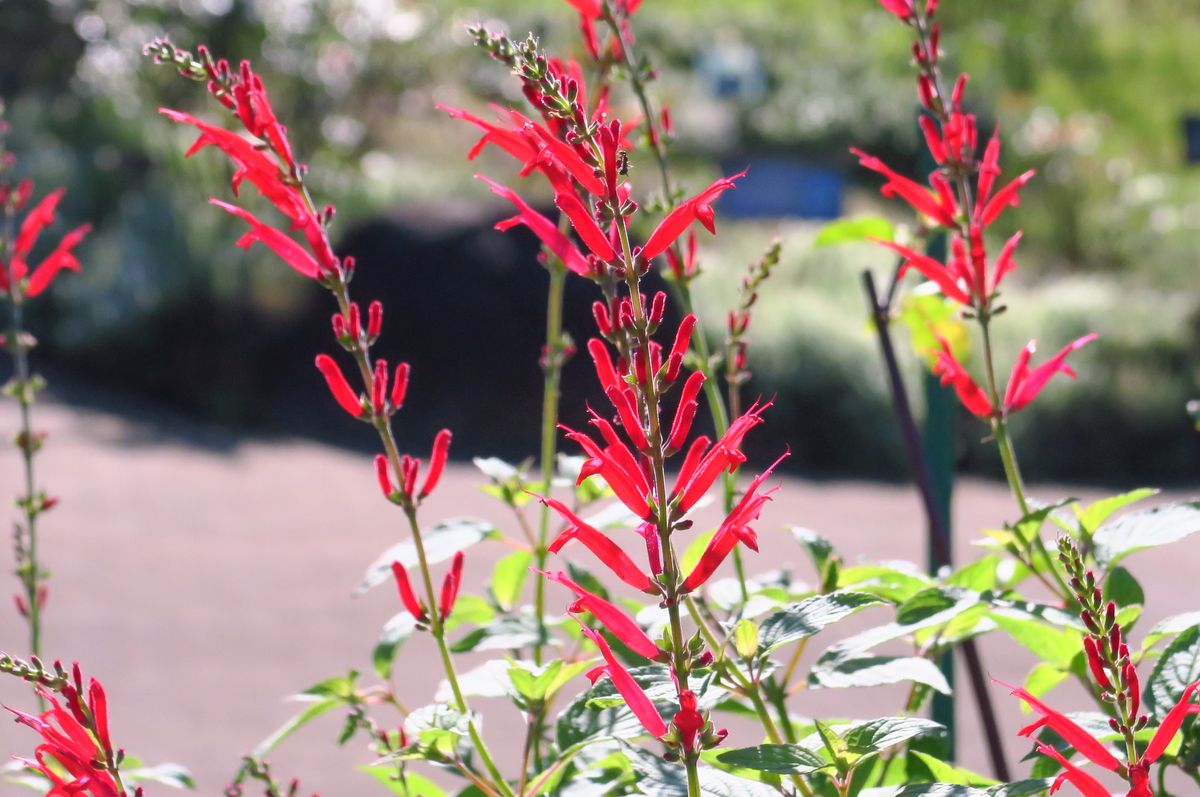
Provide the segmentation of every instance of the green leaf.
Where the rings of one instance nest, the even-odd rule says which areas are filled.
[[[863,216],[854,218],[842,219],[827,224],[818,231],[813,241],[813,248],[823,248],[853,242],[862,242],[872,238],[891,241],[894,236],[894,227],[888,219],[877,216]]]
[[[717,759],[722,763],[730,766],[777,774],[807,774],[830,765],[821,756],[799,745],[777,744],[766,744],[753,747],[730,750],[717,755]]]
[[[759,627],[759,639],[762,652],[768,653],[792,642],[815,635],[825,628],[867,607],[880,604],[881,600],[871,595],[858,592],[836,592],[826,595],[819,595],[799,601],[765,618]]]
[[[1065,669],[1069,668],[1072,661],[1082,650],[1082,633],[1073,629],[1052,627],[1040,621],[999,611],[992,611],[987,614],[999,627],[1005,631],[1016,641],[1042,659]]]
[[[928,368],[932,368],[936,358],[936,353],[941,347],[941,341],[945,339],[957,361],[965,363],[971,355],[969,330],[961,318],[958,307],[953,301],[942,295],[934,284],[926,282],[906,294],[901,302],[897,318],[908,329],[911,336],[913,349],[922,359]]]
[[[451,559],[456,553],[470,547],[483,540],[501,537],[500,533],[488,521],[472,518],[457,518],[442,522],[423,532],[422,537],[426,558],[430,565]],[[388,548],[369,566],[355,594],[360,595],[392,578],[391,564],[399,560],[407,569],[416,566],[419,560],[414,542],[410,539]]]
[[[976,787],[949,783],[934,783],[867,789],[860,792],[858,797],[1025,797],[1044,794],[1050,783],[1044,779],[1033,779],[981,789]]]
[[[851,752],[861,755],[876,753],[919,736],[931,734],[941,736],[946,729],[940,724],[920,717],[887,717],[854,724],[847,729],[836,728]]]
[[[1193,626],[1200,625],[1200,611],[1194,611],[1174,615],[1162,620],[1154,626],[1144,639],[1142,646],[1143,651],[1147,650],[1166,637],[1174,636],[1185,631]]]
[[[692,572],[699,562],[705,549],[716,533],[715,529],[700,533],[688,545],[681,560],[680,571],[685,574]]]
[[[926,659],[915,657],[873,655],[856,655],[820,663],[809,673],[809,683],[812,688],[843,688],[876,686],[911,681],[924,684],[944,694],[951,694],[951,689],[944,676],[935,664]]]
[[[789,530],[797,541],[805,548],[811,558],[816,569],[820,571],[834,553],[834,546],[828,539],[809,529],[793,525]]]
[[[255,747],[251,754],[255,758],[263,757],[296,731],[316,718],[332,709],[344,704],[345,701],[340,698],[329,697],[313,701],[303,710],[284,724]]]
[[[494,567],[491,586],[492,593],[498,605],[504,610],[511,610],[519,597],[526,579],[529,574],[529,569],[532,559],[532,554],[527,551],[516,551],[500,559]]]
[[[664,761],[660,755],[656,755],[642,749],[623,744],[622,748],[637,774],[637,786],[641,793],[649,797],[688,797],[688,788],[686,778],[681,776],[681,764]],[[778,797],[778,792],[775,788],[712,768],[702,766],[699,771],[700,777],[700,792],[703,797]]]
[[[358,769],[374,778],[378,782],[388,789],[391,793],[400,797],[445,797],[446,792],[426,777],[412,772],[406,771],[402,782],[397,771],[396,765],[392,763],[377,763],[379,764],[360,765]]]
[[[1083,509],[1077,511],[1077,521],[1087,534],[1092,534],[1113,514],[1121,509],[1134,503],[1156,495],[1160,491],[1150,488],[1139,489],[1098,500]]]
[[[998,781],[962,768],[958,768],[935,757],[919,751],[913,750],[909,753],[922,763],[929,770],[930,776],[939,782],[970,786],[989,786],[998,785]]]
[[[855,592],[870,593],[886,600],[901,603],[934,583],[930,578],[913,567],[912,571],[902,570],[895,566],[875,565],[863,565],[842,569],[836,585],[840,588],[854,587]]]
[[[947,584],[976,592],[982,592],[995,589],[999,582],[999,567],[1003,560],[999,555],[991,554],[980,558],[973,562],[960,568],[950,575],[947,580]]]
[[[1103,592],[1105,600],[1114,602],[1122,609],[1133,606],[1145,606],[1145,596],[1142,587],[1133,575],[1125,568],[1121,566],[1116,566],[1109,571],[1105,580]]]
[[[1124,557],[1136,551],[1168,544],[1181,540],[1200,530],[1200,502],[1189,502],[1156,507],[1152,509],[1123,516],[1100,527],[1093,537],[1097,562],[1103,567],[1110,567]]]
[[[543,641],[538,625],[532,617],[522,616],[509,616],[500,618],[489,624],[473,631],[450,647],[451,651],[457,653],[478,650],[517,650]]]
[[[754,655],[759,645],[759,627],[752,619],[742,619],[735,626],[733,635],[734,641],[734,647],[738,654],[744,658],[748,658]]]
[[[173,763],[163,763],[154,766],[133,768],[129,769],[122,768],[121,773],[127,785],[149,782],[153,782],[179,789],[195,790],[196,786],[190,771],[181,765]]]
[[[1179,700],[1188,685],[1200,679],[1200,626],[1193,626],[1182,633],[1166,648],[1156,664],[1144,691],[1145,705],[1148,712],[1155,719],[1160,721]]]
[[[1043,662],[1035,666],[1025,680],[1025,689],[1036,697],[1042,697],[1049,693],[1056,686],[1069,677],[1070,671]]]
[[[375,672],[382,680],[390,680],[395,654],[401,645],[412,633],[416,627],[416,620],[405,610],[395,615],[384,625],[380,638],[372,652],[372,661]]]

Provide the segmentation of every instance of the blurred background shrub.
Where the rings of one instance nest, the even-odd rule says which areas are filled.
[[[94,382],[145,394],[221,422],[268,432],[319,431],[338,413],[325,399],[310,358],[326,346],[324,298],[261,252],[235,250],[236,226],[203,202],[229,189],[215,158],[182,159],[190,135],[153,113],[158,104],[200,110],[204,92],[143,61],[141,44],[165,32],[182,48],[206,41],[218,54],[253,58],[310,169],[316,195],[337,205],[344,250],[359,255],[360,296],[386,298],[392,317],[385,354],[412,359],[419,380],[405,428],[422,440],[437,420],[457,427],[456,451],[521,457],[533,449],[540,382],[536,361],[544,319],[544,274],[531,240],[489,231],[501,211],[471,174],[478,169],[512,183],[514,168],[491,155],[466,163],[474,132],[433,109],[438,101],[480,110],[488,100],[518,101],[515,81],[470,45],[463,26],[503,15],[515,37],[532,31],[561,53],[578,47],[576,15],[562,0],[250,0],[7,0],[0,8],[0,94],[8,99],[20,169],[44,189],[68,184],[67,219],[92,219],[98,228],[83,250],[84,276],[61,282],[38,321],[52,366]],[[1013,309],[998,327],[1005,358],[1036,333],[1046,352],[1095,327],[1103,338],[1079,359],[1081,380],[1054,389],[1017,423],[1019,447],[1033,477],[1097,481],[1178,481],[1192,478],[1200,453],[1183,405],[1200,394],[1200,295],[1194,278],[1200,243],[1200,175],[1185,161],[1185,120],[1200,108],[1200,18],[1171,0],[1092,0],[1071,2],[955,0],[942,10],[954,66],[971,73],[984,129],[1003,124],[1006,173],[1036,166],[1041,174],[1003,225],[1026,230],[1019,272],[1006,298]],[[659,68],[654,94],[672,105],[679,137],[672,157],[693,190],[718,171],[751,166],[751,179],[722,206],[719,239],[704,239],[699,299],[710,323],[719,326],[744,268],[776,233],[785,238],[784,260],[764,292],[752,329],[752,393],[776,394],[772,434],[794,445],[793,465],[812,475],[897,476],[902,460],[858,284],[864,264],[886,271],[889,258],[870,245],[813,249],[821,215],[901,212],[879,201],[872,176],[855,168],[846,148],[857,144],[910,171],[918,168],[911,75],[899,67],[909,40],[870,0],[654,0],[638,13],[639,46]],[[995,463],[978,448],[979,426],[963,424],[962,463],[988,473]],[[591,287],[579,282],[569,295],[575,337],[586,336]],[[568,366],[567,390],[590,390],[585,367]],[[658,184],[649,162],[633,173],[643,192]]]

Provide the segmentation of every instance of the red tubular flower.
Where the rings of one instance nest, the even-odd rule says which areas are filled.
[[[1069,782],[1078,789],[1086,797],[1112,797],[1110,790],[1105,787],[1097,780],[1073,764],[1054,748],[1048,745],[1038,742],[1036,747],[1041,753],[1054,759],[1063,767],[1063,771],[1057,777],[1049,791],[1054,792],[1061,788],[1063,782]]]
[[[872,238],[876,242],[894,251],[905,259],[898,274],[902,278],[909,268],[915,268],[928,279],[934,282],[947,297],[964,304],[971,304],[971,296],[959,285],[959,278],[945,265],[934,258],[890,241]]]
[[[912,17],[914,10],[912,0],[880,0],[882,6],[888,11],[903,21],[908,21]]]
[[[978,223],[985,227],[991,225],[1006,207],[1019,205],[1019,190],[1032,179],[1035,174],[1035,170],[1029,170],[1018,177],[1001,189],[984,204],[979,203],[976,214]]]
[[[1186,687],[1176,705],[1170,709],[1152,738],[1142,758],[1140,763],[1147,764],[1152,763],[1159,758],[1175,737],[1186,717],[1195,714],[1200,714],[1200,704],[1192,703],[1192,698],[1197,689],[1200,689],[1200,682],[1194,682]]]
[[[109,728],[107,698],[102,685],[93,677],[89,682],[88,697],[88,706],[91,712],[93,721],[92,723],[96,738],[102,750],[113,750]]]
[[[468,153],[468,160],[474,160],[487,144],[493,144],[523,163],[528,164],[532,163],[538,158],[539,148],[523,133],[491,123],[462,109],[438,103],[437,108],[447,112],[452,118],[465,120],[484,130],[485,134]]]
[[[757,402],[731,424],[723,437],[705,454],[699,444],[700,440],[694,441],[680,468],[672,495],[680,512],[687,512],[711,486],[719,475],[727,469],[731,472],[746,459],[739,449],[746,433],[763,422],[761,415],[771,403],[761,405]]]
[[[569,525],[548,547],[549,552],[557,554],[566,543],[574,539],[579,541],[595,555],[621,580],[632,587],[648,594],[659,595],[659,590],[653,581],[641,571],[628,555],[615,543],[604,534],[581,519],[559,500],[539,496],[539,500],[545,505],[555,510]]]
[[[404,401],[408,385],[410,367],[408,363],[400,363],[395,370],[394,379],[390,396],[390,402],[393,409],[398,409],[403,406]]]
[[[240,79],[233,87],[235,110],[247,130],[262,140],[270,142],[273,149],[289,167],[294,168],[295,162],[285,131],[273,112],[261,79],[253,72],[249,61],[243,60],[240,64]]]
[[[645,476],[637,466],[632,454],[613,434],[608,447],[603,449],[585,434],[571,430],[564,426],[568,438],[578,443],[590,457],[580,472],[579,481],[598,473],[627,508],[642,519],[648,519],[651,515],[648,500],[650,488]]]
[[[378,483],[385,498],[391,500],[395,490],[394,486],[391,479],[387,457],[382,454],[378,454],[374,460],[374,464]]]
[[[331,392],[341,407],[354,417],[361,417],[364,412],[361,397],[350,387],[337,363],[329,355],[322,354],[315,357],[315,364],[324,376]]]
[[[682,448],[690,429],[698,408],[697,397],[705,381],[705,375],[700,371],[695,371],[690,375],[683,388],[671,428],[666,448],[673,451]]]
[[[968,410],[980,418],[990,417],[995,410],[983,389],[975,382],[967,371],[955,358],[947,341],[938,337],[941,348],[937,353],[937,358],[933,368],[933,373],[941,376],[941,385],[952,384],[959,399]]]
[[[650,734],[656,738],[661,738],[666,735],[668,729],[652,702],[643,690],[614,655],[606,640],[597,632],[583,625],[581,630],[599,649],[606,663],[593,672],[602,672],[607,674],[626,704]]]
[[[450,568],[444,578],[440,596],[439,607],[440,616],[443,622],[449,617],[456,602],[460,586],[464,561],[464,553],[460,551],[455,554]]]
[[[84,224],[69,232],[32,273],[26,286],[26,295],[30,297],[36,296],[43,292],[63,269],[79,271],[81,267],[72,251],[91,230],[91,224]]]
[[[1086,657],[1088,661],[1089,667],[1094,679],[1101,688],[1109,691],[1112,687],[1111,683],[1104,670],[1104,666],[1102,662],[1095,642],[1092,637],[1088,636],[1083,641]]]
[[[237,246],[247,250],[255,241],[263,243],[295,270],[304,276],[316,279],[324,275],[323,268],[312,255],[291,237],[280,231],[261,222],[248,211],[217,199],[210,199],[210,203],[230,213],[239,216],[252,227],[237,242]]]
[[[665,217],[650,235],[642,249],[642,254],[648,261],[660,254],[679,238],[693,222],[698,221],[711,233],[715,235],[714,214],[711,204],[725,191],[735,187],[735,181],[746,175],[746,169],[737,174],[718,179],[698,194],[685,200]]]
[[[61,187],[49,193],[36,205],[29,211],[23,220],[13,246],[14,251],[18,253],[28,253],[34,246],[41,232],[54,221],[57,207],[66,189]]]
[[[724,520],[702,555],[697,565],[686,578],[682,587],[682,592],[692,592],[705,583],[728,556],[740,540],[752,550],[757,551],[757,535],[749,525],[758,519],[764,506],[779,487],[761,493],[757,491],[779,463],[791,454],[785,453],[754,479],[739,502]]]
[[[519,224],[524,224],[557,256],[561,259],[568,269],[580,275],[587,276],[591,275],[591,268],[586,259],[564,233],[549,219],[532,208],[512,190],[481,175],[475,176],[488,183],[493,193],[508,200],[516,206],[520,212],[515,216],[495,224],[496,229],[505,231]]]
[[[425,609],[414,593],[405,567],[401,562],[397,561],[392,563],[391,567],[402,603],[408,612],[419,622],[429,622]]]
[[[1029,359],[1037,345],[1032,341],[1021,351],[1010,377],[1004,400],[1005,412],[1015,412],[1025,407],[1038,395],[1052,377],[1060,372],[1074,378],[1076,374],[1064,361],[1071,352],[1098,338],[1094,332],[1080,338],[1069,344],[1048,361],[1030,371],[1028,367]]]
[[[695,314],[689,313],[681,322],[677,330],[670,353],[667,360],[667,370],[663,377],[668,383],[673,382],[676,378],[691,341],[691,335],[697,321]]]
[[[608,388],[605,392],[618,414],[622,426],[636,449],[640,451],[648,451],[649,445],[642,424],[638,409],[636,396],[630,388],[626,386]]]
[[[1041,716],[1037,721],[1021,729],[1019,735],[1029,737],[1042,727],[1048,727],[1053,730],[1077,751],[1094,764],[1110,771],[1119,771],[1122,764],[1105,746],[1072,720],[1052,709],[1026,690],[994,679],[994,682],[1009,689],[1011,694],[1023,701],[1032,709]]]
[[[673,715],[673,723],[679,735],[681,746],[686,753],[693,753],[696,749],[697,738],[706,723],[704,718],[698,709],[698,703],[695,693],[691,690],[686,690],[679,694],[680,710]]]
[[[556,205],[569,219],[572,225],[590,251],[603,261],[608,262],[615,260],[617,256],[607,236],[601,229],[589,209],[582,203],[574,192],[570,191],[556,194]]]
[[[571,145],[557,138],[544,127],[532,122],[527,122],[525,130],[537,138],[541,145],[539,157],[543,162],[548,162],[556,166],[576,180],[588,192],[597,196],[604,196],[606,192],[604,184],[596,177],[593,169]]]
[[[660,659],[661,651],[637,623],[618,607],[600,596],[590,592],[570,578],[562,571],[550,572],[533,569],[535,572],[570,589],[579,597],[567,610],[571,613],[587,612],[591,614],[624,644],[636,653],[652,661]]]
[[[883,161],[856,148],[852,148],[851,152],[858,157],[861,165],[886,177],[887,181],[880,191],[886,197],[899,196],[909,203],[916,211],[928,217],[942,226],[955,227],[958,210],[957,203],[951,198],[948,202],[945,196],[938,197],[931,193],[927,188],[912,180],[899,174],[888,167]]]
[[[696,239],[694,231],[689,230],[684,254],[682,258],[673,246],[666,250],[667,260],[673,276],[676,280],[685,280],[693,278],[697,274]]]
[[[437,486],[443,473],[448,457],[448,453],[453,433],[447,429],[442,429],[437,434],[434,441],[428,470],[424,485],[420,494],[421,498],[427,497]]]
[[[604,342],[597,338],[591,338],[586,345],[591,356],[602,388],[606,391],[611,388],[618,389],[624,383],[618,376],[608,349]],[[597,303],[602,308],[603,304]]]

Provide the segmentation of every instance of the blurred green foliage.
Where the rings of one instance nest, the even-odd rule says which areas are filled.
[[[83,250],[86,274],[57,288],[54,338],[63,350],[138,337],[147,319],[199,300],[248,302],[282,320],[295,312],[306,286],[232,248],[235,227],[203,206],[202,196],[226,193],[222,171],[181,157],[191,135],[153,114],[159,104],[212,113],[201,90],[142,59],[141,44],[165,32],[182,48],[206,41],[217,54],[253,58],[309,166],[315,193],[339,206],[343,224],[413,202],[485,201],[465,156],[474,132],[433,110],[437,101],[480,109],[486,101],[519,101],[516,82],[470,46],[464,25],[481,20],[520,36],[532,30],[558,52],[578,52],[577,17],[562,0],[90,0],[7,0],[0,9],[0,93],[9,100],[20,171],[36,178],[41,188],[70,185],[66,217],[93,220],[98,228]],[[945,0],[941,14],[950,64],[972,74],[971,103],[1004,131],[1006,173],[1036,166],[1041,173],[997,231],[1027,230],[1003,351],[1014,353],[1022,335],[1037,332],[1048,349],[1093,326],[1104,334],[1075,389],[1052,391],[1023,424],[1046,474],[1067,474],[1081,453],[1059,444],[1069,430],[1091,428],[1088,445],[1112,453],[1113,468],[1152,460],[1164,475],[1195,461],[1183,402],[1196,396],[1198,318],[1194,274],[1200,243],[1200,176],[1183,162],[1182,118],[1200,107],[1200,16],[1176,0]],[[918,152],[906,32],[869,0],[650,0],[637,15],[639,41],[662,75],[652,91],[672,106],[679,135],[674,155],[687,171],[711,172],[710,160],[767,152],[803,156],[837,166],[864,186],[851,196],[851,208],[875,211],[873,178],[854,169],[846,150],[853,142],[912,171]],[[837,410],[808,443],[849,468],[894,473],[899,451],[875,451],[891,423],[858,294],[857,272],[863,263],[886,264],[878,251],[855,248],[810,254],[805,232],[797,236],[755,316],[757,372],[765,389],[788,395],[776,412],[802,415],[820,406]],[[710,261],[740,265],[754,257],[770,229],[726,221]],[[703,292],[715,311],[732,295],[715,268]],[[512,167],[487,160],[493,174]]]

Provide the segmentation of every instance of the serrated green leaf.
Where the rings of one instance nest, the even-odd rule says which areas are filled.
[[[1157,662],[1144,690],[1145,707],[1152,717],[1160,722],[1167,712],[1178,702],[1187,686],[1200,679],[1200,626],[1193,626],[1177,636],[1165,650]]]
[[[1142,488],[1135,490],[1098,500],[1078,512],[1077,523],[1089,534],[1094,533],[1110,516],[1127,506],[1158,494],[1158,490],[1150,488]]]
[[[506,611],[511,610],[520,596],[524,584],[529,574],[529,568],[532,561],[532,554],[527,551],[516,551],[501,558],[496,564],[493,570],[491,588],[493,596],[501,608]]]
[[[944,694],[951,694],[951,689],[944,676],[935,664],[926,659],[917,657],[869,655],[858,655],[819,663],[809,674],[809,683],[812,688],[843,688],[876,686],[911,681],[926,685]]]
[[[716,756],[718,761],[730,766],[777,774],[807,774],[830,765],[827,761],[815,753],[798,745],[778,744],[765,744],[758,746],[731,750],[720,753]]]
[[[825,595],[819,595],[799,601],[765,618],[759,628],[759,639],[762,652],[768,653],[792,642],[815,635],[825,628],[867,607],[881,604],[880,600],[872,595],[858,592],[836,592]]]
[[[919,736],[928,735],[942,735],[946,729],[938,723],[920,717],[886,717],[855,724],[846,730],[838,730],[849,751],[859,755],[870,753],[876,753]]]
[[[1100,527],[1093,536],[1097,562],[1107,569],[1126,556],[1137,551],[1169,544],[1183,539],[1200,530],[1200,502],[1188,502],[1162,506],[1143,511],[1125,515]]]
[[[458,552],[472,546],[485,539],[499,538],[501,534],[488,521],[472,518],[456,518],[439,523],[421,533],[427,562],[433,564],[449,560]],[[361,582],[354,593],[360,595],[392,578],[391,563],[399,561],[408,569],[418,565],[418,556],[414,542],[410,539],[388,548],[369,566]]]

